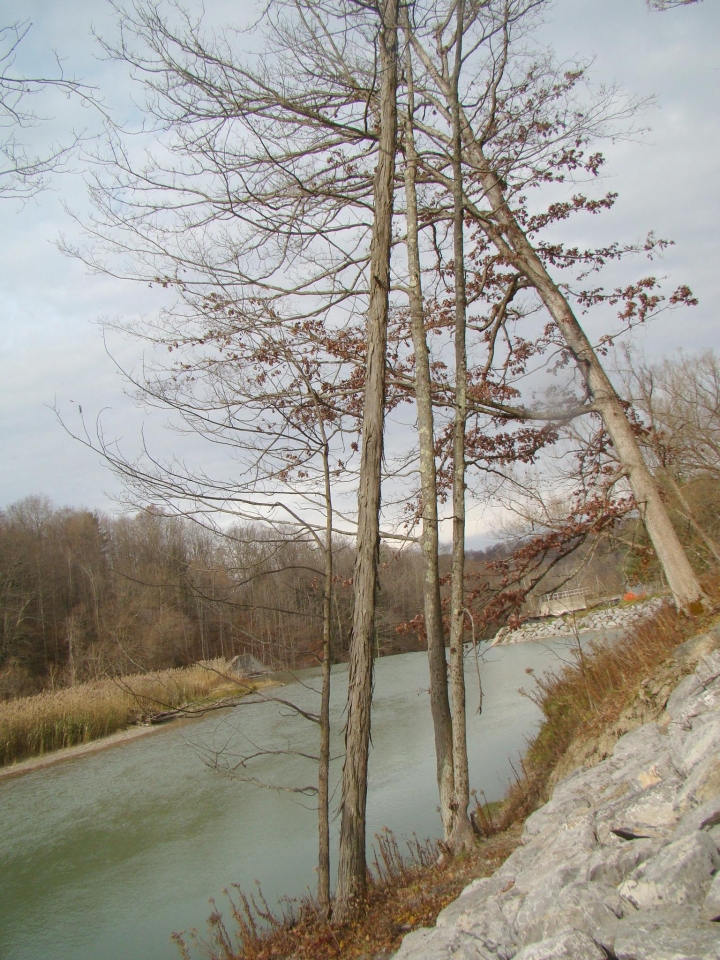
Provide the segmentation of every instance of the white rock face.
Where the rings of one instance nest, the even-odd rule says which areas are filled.
[[[579,769],[558,784],[550,801],[527,819],[521,844],[494,876],[473,881],[458,899],[440,914],[435,928],[414,931],[406,937],[394,960],[693,960],[720,960],[720,781],[714,773],[720,763],[720,656],[711,649],[720,639],[718,634],[692,639],[676,651],[677,661],[706,647],[694,672],[677,686],[659,723],[646,724],[620,738],[611,757],[589,769]]]

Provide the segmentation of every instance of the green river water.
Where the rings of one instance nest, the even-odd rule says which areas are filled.
[[[269,903],[315,887],[316,819],[310,801],[222,777],[203,762],[210,748],[248,751],[249,742],[265,747],[316,752],[316,727],[269,703],[209,714],[203,719],[157,729],[144,738],[0,782],[0,959],[5,960],[177,960],[179,954],[169,935],[195,925],[204,930],[211,896],[223,908],[223,889],[236,882],[249,891],[258,880]],[[417,652],[377,661],[368,808],[369,837],[386,825],[399,836],[438,837],[439,829],[426,654]],[[484,790],[489,800],[501,798],[527,736],[538,726],[539,710],[517,690],[533,684],[525,669],[555,670],[569,653],[566,643],[519,644],[490,651],[482,668],[485,697],[482,716],[474,715],[477,699],[472,661],[468,665],[468,701],[471,786]],[[316,775],[312,762],[286,756],[263,759],[254,772],[259,778],[289,785],[313,784]],[[306,671],[294,682],[277,689],[279,695],[316,710],[318,678]],[[339,749],[346,678],[344,667],[334,672],[333,717]]]

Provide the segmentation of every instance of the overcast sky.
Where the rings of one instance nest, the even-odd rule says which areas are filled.
[[[676,241],[659,268],[676,283],[688,283],[701,301],[698,309],[665,315],[639,337],[649,358],[716,345],[719,326],[716,304],[720,295],[720,195],[719,158],[720,6],[712,0],[660,14],[649,14],[642,0],[558,0],[542,36],[563,59],[594,57],[593,74],[598,82],[618,82],[635,95],[657,98],[642,120],[651,130],[641,138],[610,147],[607,188],[621,193],[615,211],[586,225],[588,240],[639,239],[651,229]],[[159,446],[169,453],[178,439],[160,430],[163,415],[138,409],[125,397],[122,377],[106,352],[98,319],[149,316],[160,303],[156,291],[92,275],[79,263],[65,258],[55,246],[60,232],[73,237],[74,227],[63,206],[84,209],[83,169],[76,162],[74,171],[55,178],[50,189],[22,206],[11,200],[0,200],[0,423],[1,427],[0,508],[30,494],[46,494],[59,504],[116,510],[112,495],[120,489],[118,481],[88,452],[64,433],[51,408],[55,403],[71,420],[79,404],[91,423],[102,410],[108,433],[125,439],[128,450],[135,447],[142,428],[153,432]],[[21,15],[16,0],[0,0],[1,24],[15,23],[19,15],[33,23],[16,65],[28,75],[51,71],[53,49],[63,58],[65,71],[99,89],[110,107],[128,111],[131,83],[118,67],[99,61],[91,30],[111,31],[110,10],[103,0],[25,0]],[[50,118],[33,136],[63,138],[68,128],[89,129],[96,123],[90,111],[78,103],[55,97],[33,106]],[[253,5],[245,0],[205,0],[214,19],[252,15]],[[140,362],[141,350],[137,343],[116,339],[112,347],[115,357],[128,368]],[[478,513],[476,520],[479,535],[484,522]]]

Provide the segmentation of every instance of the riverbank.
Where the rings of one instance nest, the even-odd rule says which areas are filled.
[[[50,753],[25,759],[0,768],[0,781],[11,777],[18,776],[91,754],[115,747],[152,734],[162,728],[158,726],[135,726],[92,741],[58,749]]]
[[[611,746],[594,745],[594,756],[558,782],[549,801],[526,819],[519,847],[490,878],[474,880],[438,917],[435,925],[408,934],[395,960],[446,960],[456,956],[500,960],[718,960],[720,948],[720,629],[716,628],[682,643],[657,677],[649,678],[655,693],[624,719],[631,728]],[[655,717],[635,725],[641,713],[655,713]],[[674,674],[670,692],[660,693]]]
[[[513,630],[507,626],[501,628],[491,642],[491,646],[503,645],[524,642],[533,642],[562,637],[571,637],[588,631],[599,632],[623,630],[629,629],[658,612],[666,601],[656,597],[644,601],[625,603],[596,610],[585,610],[556,617],[547,617],[540,620],[529,620]]]
[[[370,885],[363,911],[354,922],[336,927],[322,919],[312,901],[287,905],[294,918],[275,917],[260,904],[260,909],[236,890],[231,892],[232,907],[226,901],[224,908],[232,920],[224,921],[222,901],[208,920],[208,934],[174,935],[182,960],[195,960],[198,956],[211,960],[387,960],[400,945],[407,932],[430,924],[475,878],[489,876],[504,863],[519,844],[522,826],[517,824],[496,835],[482,840],[474,851],[454,858],[439,858],[436,844],[413,846],[401,851],[392,836],[376,837],[372,862],[374,878]]]
[[[231,676],[226,660],[195,664],[189,667],[114,678],[41,693],[0,703],[0,776],[21,773],[136,738],[151,730],[155,724],[179,717],[201,716],[208,710],[230,704],[269,681]]]
[[[532,741],[519,776],[503,804],[488,817],[480,807],[475,820],[485,833],[472,855],[429,866],[412,862],[389,883],[381,879],[371,886],[365,910],[355,923],[337,929],[319,919],[308,904],[297,923],[279,923],[269,935],[250,928],[242,908],[234,913],[242,922],[239,932],[228,931],[222,926],[221,903],[211,919],[210,938],[202,955],[212,960],[297,960],[311,957],[315,960],[386,960],[398,949],[406,933],[431,926],[467,883],[494,873],[518,847],[526,818],[547,801],[555,783],[575,769],[602,761],[620,737],[661,713],[669,696],[681,678],[693,669],[692,659],[672,656],[679,646],[691,636],[714,626],[714,619],[688,620],[667,604],[617,640],[584,648],[582,657],[554,677],[541,678],[531,696],[541,706],[545,719],[537,737]],[[224,950],[222,936],[231,937],[225,943],[238,945]],[[427,960],[422,950],[416,960]]]

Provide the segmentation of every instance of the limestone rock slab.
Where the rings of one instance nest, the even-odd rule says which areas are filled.
[[[607,954],[592,938],[577,930],[568,930],[557,935],[526,947],[515,955],[515,960],[606,960]]]
[[[660,909],[638,912],[619,921],[615,940],[614,953],[618,960],[713,960],[720,955],[720,928],[716,925],[700,920],[698,907],[678,906],[667,906]]]
[[[587,876],[589,880],[610,884],[616,886],[623,882],[632,871],[642,863],[660,851],[663,842],[652,839],[642,838],[629,841],[619,841],[619,845],[612,849],[605,848],[598,851],[592,858],[589,865]]]
[[[440,913],[435,928],[414,931],[406,937],[395,960],[607,960],[720,960],[720,627],[683,645],[675,654],[676,665],[665,665],[663,703],[673,678],[696,663],[695,672],[681,681],[670,695],[659,723],[647,723],[620,737],[609,757],[610,745],[589,756],[602,761],[589,768],[574,770],[555,786],[551,800],[527,819],[521,844],[493,876],[472,881],[457,900]]]
[[[468,912],[479,912],[492,896],[500,892],[503,887],[502,881],[493,876],[477,880],[463,891],[459,898],[451,903],[439,913],[436,923],[437,927],[449,927],[456,923],[459,917]]]
[[[720,706],[720,652],[714,651],[701,658],[694,672],[683,679],[670,696],[666,708],[666,712],[673,721],[685,721],[709,711],[716,711]]]
[[[701,830],[709,830],[713,827],[720,824],[720,792],[716,797],[689,811],[681,820],[673,836],[674,840]]]
[[[599,810],[596,818],[598,839],[603,843],[610,832],[626,839],[639,838],[650,838],[669,839],[676,828],[682,811],[677,810],[677,797],[682,781],[678,778],[672,778],[663,781],[639,794],[634,795]]]
[[[720,921],[720,873],[716,873],[704,901],[701,911],[701,917],[706,920],[711,921]],[[720,925],[717,933],[720,940]]]
[[[570,929],[580,931],[592,937],[604,946],[612,948],[618,919],[623,915],[623,904],[615,888],[601,883],[577,882],[564,887],[547,905],[547,898],[528,898],[518,914],[515,926],[519,942],[526,945],[545,940]]]
[[[485,949],[480,941],[451,929],[422,928],[407,935],[404,939],[399,951],[395,955],[394,960],[498,960],[498,954],[494,955]]]
[[[703,902],[715,871],[720,864],[720,857],[713,841],[705,832],[698,831],[666,846],[658,853],[636,868],[618,888],[620,895],[640,910],[658,907],[664,904],[687,905],[699,905]]]
[[[677,646],[673,652],[673,659],[684,666],[689,665],[695,666],[701,658],[715,651],[720,645],[720,629],[714,628],[707,632],[699,634]]]
[[[720,715],[714,713],[695,718],[692,722],[692,730],[684,739],[681,761],[683,774],[689,775],[699,763],[711,757],[720,755]]]
[[[701,804],[720,796],[720,755],[709,755],[696,766],[690,774],[678,793],[677,804],[685,807],[695,804]]]

